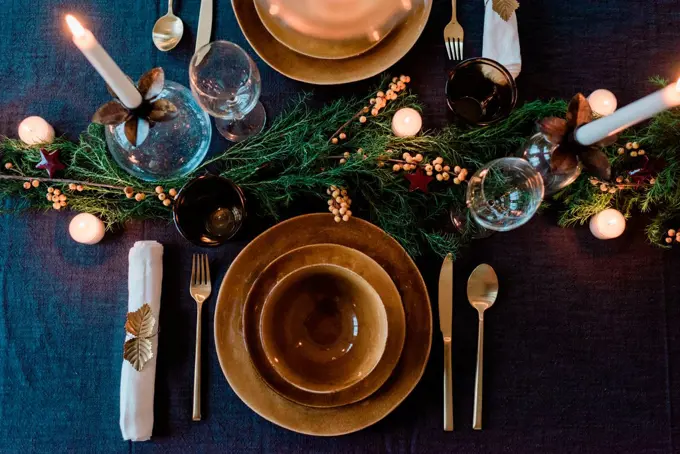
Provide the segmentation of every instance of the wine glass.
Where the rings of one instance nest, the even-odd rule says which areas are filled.
[[[243,49],[235,44],[225,41],[216,41],[199,48],[191,60],[189,70],[190,85],[194,97],[205,111],[215,118],[215,123],[220,134],[230,141],[237,142],[244,140],[258,133],[263,129],[266,119],[266,115],[263,105],[258,101],[261,90],[260,74],[254,62]]]
[[[466,202],[474,219],[480,227],[495,231],[507,231],[517,228],[529,221],[536,212],[542,201],[544,194],[544,186],[542,177],[526,160],[519,158],[507,157],[492,161],[479,169],[469,181],[467,192]]]

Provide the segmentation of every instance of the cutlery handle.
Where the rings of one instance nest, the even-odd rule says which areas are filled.
[[[173,14],[173,0],[168,0],[168,13]]]
[[[482,399],[483,377],[483,354],[484,332],[484,320],[483,313],[480,312],[479,317],[477,362],[475,386],[474,408],[473,413],[473,429],[478,430],[482,430]]]
[[[453,419],[452,378],[451,339],[445,339],[444,342],[444,431],[452,431],[454,427]]]
[[[202,303],[197,305],[196,339],[195,356],[194,384],[193,393],[193,415],[192,419],[195,421],[201,421],[201,349],[202,325],[201,321],[202,309]]]
[[[452,19],[455,21],[457,21],[457,9],[456,0],[452,0]]]

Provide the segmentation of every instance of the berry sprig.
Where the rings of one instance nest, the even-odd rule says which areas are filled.
[[[329,211],[333,214],[335,222],[342,222],[340,221],[348,222],[352,215],[352,213],[350,209],[352,201],[349,197],[346,189],[332,185],[326,191],[331,197],[328,201]]]
[[[670,229],[667,231],[667,235],[664,241],[668,244],[672,244],[675,240],[676,243],[680,243],[680,229],[676,230],[677,229]]]

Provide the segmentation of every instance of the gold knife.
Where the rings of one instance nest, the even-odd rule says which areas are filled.
[[[202,47],[210,42],[213,14],[213,0],[201,0],[201,2],[196,40],[195,53]]]
[[[439,298],[438,303],[439,309],[440,329],[443,335],[444,349],[444,431],[452,431],[454,426],[453,419],[452,380],[452,367],[451,348],[452,326],[453,283],[453,258],[452,254],[448,254],[445,258],[440,271],[439,288]]]

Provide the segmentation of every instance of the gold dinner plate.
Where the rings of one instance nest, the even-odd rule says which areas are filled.
[[[368,256],[354,249],[335,244],[317,244],[295,249],[277,258],[266,268],[255,282],[248,295],[243,314],[243,328],[245,343],[254,365],[261,377],[274,391],[295,402],[312,407],[327,408],[347,405],[364,399],[379,389],[387,380],[396,366],[403,348],[405,336],[405,316],[398,290],[385,270]],[[280,376],[267,358],[259,332],[260,319],[264,303],[271,290],[283,279],[291,273],[304,267],[327,264],[336,265],[356,273],[369,283],[381,298],[387,316],[388,334],[384,352],[375,368],[359,382],[345,389],[329,393],[314,393],[303,390],[291,384]],[[359,326],[359,330],[371,328]]]
[[[398,242],[377,227],[362,219],[351,218],[349,222],[337,224],[328,213],[299,216],[278,224],[260,235],[244,248],[231,265],[221,285],[216,308],[214,326],[216,349],[221,368],[230,386],[246,405],[264,418],[287,429],[309,435],[332,436],[355,432],[378,422],[398,406],[416,386],[423,374],[430,352],[432,336],[432,315],[426,286],[415,264]],[[390,378],[378,391],[360,402],[333,408],[314,408],[298,404],[274,392],[259,376],[245,346],[242,324],[243,312],[247,296],[256,279],[272,261],[291,250],[307,245],[324,243],[340,244],[363,252],[377,262],[391,277],[401,296],[406,319],[406,337],[402,354]]]
[[[319,59],[343,59],[359,55],[367,51],[378,44],[380,41],[370,42],[368,37],[361,39],[361,38],[340,42],[335,42],[319,38],[310,37],[280,23],[267,12],[264,6],[260,2],[254,1],[256,11],[262,23],[269,33],[282,44],[293,51],[306,56]]]
[[[253,0],[232,0],[232,4],[237,21],[246,38],[257,54],[271,67],[287,77],[304,82],[321,85],[332,85],[353,82],[371,77],[382,72],[397,62],[412,48],[424,29],[432,7],[432,0],[425,0],[417,4],[404,23],[396,27],[387,36],[371,49],[354,57],[335,60],[313,58],[294,51],[277,40],[267,29],[259,17]]]

